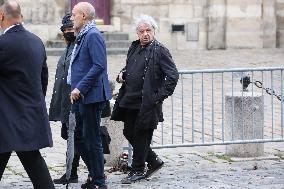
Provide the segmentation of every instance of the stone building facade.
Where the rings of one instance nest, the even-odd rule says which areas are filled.
[[[110,25],[99,25],[100,29],[106,32],[124,32],[129,33],[130,40],[137,39],[133,26],[134,18],[142,14],[148,14],[153,16],[158,23],[159,28],[156,37],[172,49],[216,49],[239,48],[272,48],[284,46],[284,0],[96,0],[92,2],[101,1],[108,2],[109,9],[106,9],[110,19]],[[62,16],[71,9],[73,0],[18,0],[22,7],[25,25],[45,41],[55,39],[60,32],[59,28]]]

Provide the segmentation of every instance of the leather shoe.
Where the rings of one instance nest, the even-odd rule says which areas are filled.
[[[161,159],[157,157],[155,162],[147,165],[147,169],[148,168],[146,172],[145,177],[148,178],[150,177],[159,170],[163,167],[164,163]]]
[[[81,189],[87,189],[90,184],[91,184],[91,180],[90,177],[88,177],[85,183],[81,185]]]
[[[139,171],[135,172],[131,171],[126,178],[122,179],[121,182],[123,184],[130,184],[139,180],[144,179],[145,179],[145,175],[144,171]]]
[[[86,189],[107,189],[107,185],[104,184],[104,185],[99,186],[92,183],[90,183],[87,187]]]
[[[77,174],[76,176],[73,176],[71,175],[69,180],[67,182],[66,175],[65,173],[63,176],[58,179],[55,179],[53,180],[54,184],[62,184],[64,185],[68,183],[78,183],[78,178]]]
[[[91,179],[92,178],[88,177],[85,183],[81,185],[81,189],[88,189],[88,187],[95,187],[91,185],[93,185],[91,181]],[[104,186],[96,186],[97,187],[101,188],[99,189],[104,189],[105,186],[106,189],[106,185],[102,185]],[[104,177],[106,181],[107,177],[104,173]]]

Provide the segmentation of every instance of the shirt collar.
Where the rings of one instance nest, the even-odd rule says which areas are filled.
[[[6,29],[4,30],[4,34],[9,30],[14,27],[18,25],[21,25],[19,24],[16,24],[12,25]]]
[[[148,44],[144,46],[143,45],[143,49],[148,50],[150,49],[154,41],[155,40],[151,40],[153,41]],[[140,43],[139,45],[142,50],[142,45]]]

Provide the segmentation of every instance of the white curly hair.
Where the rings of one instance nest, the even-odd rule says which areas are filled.
[[[156,31],[158,29],[158,25],[156,21],[153,19],[154,18],[148,15],[143,15],[145,14],[141,15],[135,19],[135,31],[138,31],[139,26],[144,23],[148,24],[153,27],[154,30]]]

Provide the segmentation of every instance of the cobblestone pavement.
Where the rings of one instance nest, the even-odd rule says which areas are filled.
[[[155,150],[165,162],[164,168],[149,180],[135,183],[131,185],[121,185],[120,180],[127,175],[118,172],[110,173],[106,172],[108,178],[107,181],[109,189],[124,188],[136,188],[140,189],[145,188],[159,189],[176,188],[245,188],[256,189],[260,188],[267,189],[284,189],[284,142],[265,144],[265,156],[258,158],[231,158],[224,155],[225,146],[198,147]],[[176,62],[178,69],[194,69],[252,67],[264,67],[283,66],[284,53],[284,49],[252,49],[250,50],[202,51],[178,51],[172,52],[173,57]],[[65,160],[66,141],[60,139],[60,130],[59,123],[51,123],[53,135],[54,147],[41,150],[48,165],[52,178],[57,178],[63,174],[65,170],[64,164]],[[10,160],[0,183],[0,189],[30,189],[32,186],[29,179],[17,157],[13,154]],[[112,80],[123,66],[125,61],[125,56],[122,55],[108,56],[109,76]],[[46,100],[48,106],[50,101],[56,65],[58,57],[48,57],[48,63],[50,74],[50,80]],[[79,170],[79,184],[71,184],[70,188],[78,189],[87,176],[85,165],[81,162]],[[65,186],[56,185],[56,188],[65,188]]]

